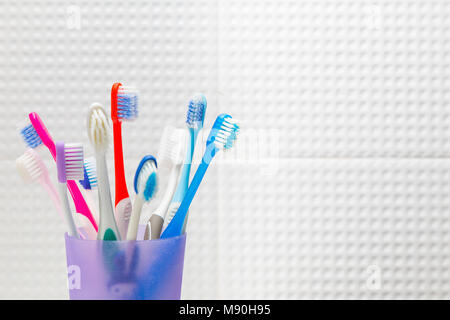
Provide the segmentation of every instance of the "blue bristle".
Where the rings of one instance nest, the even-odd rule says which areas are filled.
[[[154,163],[156,170],[158,167],[157,161],[155,157],[151,155],[145,155],[141,160],[136,171],[134,179],[134,189],[137,195],[139,192],[139,188],[138,188],[140,180],[143,176],[141,175],[141,171],[145,169],[147,167],[143,167],[148,163],[146,162],[150,161],[153,163]]]
[[[29,124],[21,130],[21,134],[26,144],[31,148],[35,148],[42,144],[42,141],[34,128],[31,124]]]
[[[121,93],[117,95],[118,115],[119,118],[128,120],[132,120],[138,117],[138,98],[137,94]]]
[[[84,178],[83,180],[79,180],[79,182],[83,187],[86,190],[90,190],[92,189],[90,184],[87,172],[86,167],[84,167]]]
[[[205,116],[207,103],[204,95],[198,95],[190,100],[188,108],[186,123],[190,126],[194,126],[199,122],[203,123]]]
[[[95,188],[97,188],[98,184],[97,175],[95,164],[92,159],[85,159],[84,164],[84,179],[79,181],[85,190],[91,190]]]
[[[156,173],[152,173],[148,178],[146,184],[143,194],[145,201],[149,201],[155,194],[157,186],[157,177]]]

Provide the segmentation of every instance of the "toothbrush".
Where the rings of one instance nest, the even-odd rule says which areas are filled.
[[[158,239],[160,236],[164,221],[166,217],[168,208],[177,186],[177,183],[180,177],[181,168],[185,152],[185,130],[178,129],[171,127],[167,127],[164,131],[161,140],[158,156],[160,163],[168,162],[170,173],[165,193],[157,209],[153,213],[147,223],[144,240],[152,239]]]
[[[230,115],[224,114],[220,114],[217,118],[212,128],[207,141],[205,153],[188,189],[186,195],[174,217],[161,236],[161,238],[167,238],[177,236],[183,234],[183,229],[186,223],[187,215],[188,210],[211,161],[216,154],[221,150],[228,150],[233,146],[239,132],[239,127]]]
[[[66,184],[68,179],[73,180],[83,178],[83,146],[80,144],[66,144],[63,142],[56,142],[55,148],[56,150],[56,158],[60,198],[64,211],[65,218],[69,228],[69,235],[76,238],[79,238],[77,231],[76,225],[73,218],[70,207],[67,195],[67,188]]]
[[[97,237],[98,240],[121,240],[121,236],[114,218],[114,214],[111,197],[107,167],[106,154],[109,144],[109,131],[110,127],[106,113],[102,106],[97,103],[91,104],[87,124],[89,139],[95,150],[95,154],[98,177],[99,214],[99,231]]]
[[[29,117],[31,124],[24,128],[21,132],[24,140],[29,147],[35,148],[42,144],[44,144],[49,150],[49,151],[56,162],[56,151],[55,144],[50,134],[38,114],[32,111],[29,115]],[[71,180],[67,180],[67,185],[74,202],[76,212],[86,217],[90,222],[95,230],[95,231],[99,230],[97,224],[88,206],[75,181]]]
[[[16,167],[23,180],[29,182],[38,182],[45,189],[52,200],[55,207],[61,216],[63,218],[64,218],[57,190],[51,180],[49,174],[48,170],[45,164],[42,159],[34,149],[28,148],[25,153],[16,160]]]
[[[61,205],[57,189],[55,187],[50,178],[48,170],[42,159],[34,149],[29,148],[25,153],[16,160],[16,167],[23,179],[28,182],[37,182],[41,184],[47,192],[52,200],[56,209],[63,220],[64,220],[64,216]],[[93,227],[85,216],[81,215],[76,215],[75,219],[79,218],[80,219],[84,218],[86,220],[77,222],[78,228],[78,232],[82,235],[84,239],[96,239],[96,233]]]
[[[98,183],[96,163],[95,157],[89,157],[84,160],[84,179],[79,181],[80,185],[84,188],[85,192],[84,193],[86,201],[91,209],[97,222],[100,219],[97,212],[94,208],[96,207],[96,203],[94,201],[93,197],[93,193],[98,187]]]
[[[202,130],[207,107],[207,102],[206,97],[202,94],[195,94],[190,100],[187,113],[186,122],[190,137],[187,144],[187,149],[179,183],[169,208],[167,217],[165,220],[165,226],[168,225],[177,211],[186,194],[189,184],[190,171],[196,143],[199,132]]]
[[[142,159],[136,171],[134,182],[134,186],[136,194],[131,216],[126,237],[127,240],[136,240],[140,217],[141,212],[144,202],[149,202],[155,195],[157,191],[157,160],[152,156],[147,155]]]
[[[125,176],[124,165],[121,126],[123,120],[128,121],[136,119],[138,115],[138,94],[135,88],[124,86],[120,83],[116,83],[112,86],[111,95],[111,118],[113,123],[114,145],[115,184],[115,215],[120,234],[125,238],[132,209],[131,202],[127,188]]]

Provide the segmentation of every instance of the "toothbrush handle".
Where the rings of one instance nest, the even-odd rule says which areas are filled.
[[[123,155],[122,134],[121,125],[120,121],[114,121],[113,124],[114,146],[114,155],[115,177],[115,206],[117,207],[120,201],[126,198],[129,198],[129,194],[127,188],[125,176],[124,164]]]
[[[75,223],[78,228],[78,232],[80,236],[84,239],[91,240],[96,240],[97,238],[97,233],[94,229],[92,225],[87,218],[83,215],[75,215],[74,218]]]
[[[151,229],[151,239],[159,239],[160,237],[163,226],[168,213],[169,204],[173,205],[174,203],[170,203],[176,187],[177,180],[179,177],[180,170],[180,166],[175,166],[172,170],[169,179],[165,194],[158,207],[153,213],[147,223],[147,228],[149,232],[146,232],[147,240]],[[175,205],[180,205],[176,202]]]
[[[77,231],[77,229],[73,218],[68,200],[67,193],[67,189],[65,184],[60,182],[59,187],[59,192],[62,205],[64,209],[64,214],[66,222],[69,228],[68,232],[70,236],[77,238],[79,238]]]
[[[187,145],[185,157],[180,178],[179,183],[176,190],[171,203],[176,203],[177,207],[181,203],[185,196],[189,185],[189,180],[192,162],[197,134],[197,130],[189,129],[189,137]]]
[[[123,238],[125,238],[128,229],[129,221],[132,211],[132,206],[127,187],[125,176],[123,153],[122,134],[120,121],[116,121],[113,123],[114,143],[114,155],[115,177],[115,217],[118,231]]]
[[[94,195],[94,191],[93,193],[92,189],[88,190],[85,190],[81,189],[81,191],[87,204],[91,211],[96,222],[97,221],[99,220],[97,205],[93,197]]]
[[[97,237],[98,240],[120,240],[120,236],[114,216],[114,211],[113,211],[111,195],[109,184],[109,180],[107,170],[107,165],[106,161],[105,154],[97,154],[96,157],[97,166],[98,182],[99,209],[100,221],[100,226],[99,231]]]
[[[180,206],[183,200],[186,195],[187,190],[189,186],[189,180],[195,146],[198,135],[199,130],[193,129],[191,128],[188,130],[189,134],[189,139],[187,143],[186,153],[184,162],[181,174],[178,185],[172,200],[168,208],[164,217],[163,223],[163,227],[166,228],[170,223],[174,217]]]
[[[77,228],[78,234],[83,235],[85,239],[95,240],[97,233],[92,225],[88,219],[83,215],[78,215],[74,217],[76,226],[82,225]],[[50,196],[55,207],[61,217],[61,219],[65,220],[65,215],[64,215],[57,189],[51,181],[47,175],[42,183],[41,183],[44,188]],[[84,223],[77,223],[81,221]]]
[[[54,205],[61,217],[64,219],[60,200],[57,189],[56,188],[50,180],[48,176],[46,176],[44,181],[41,183],[44,188],[47,192],[50,197],[51,198]]]
[[[90,222],[96,231],[98,231],[98,226],[84,198],[75,181],[71,180],[67,180],[67,185],[73,199],[75,207],[77,213],[84,215]]]
[[[135,202],[134,200],[131,217],[128,225],[128,229],[126,235],[126,240],[136,240],[140,217],[143,205],[143,199],[138,195],[136,195]]]
[[[67,180],[67,186],[71,194],[75,206],[76,212],[83,215],[87,217],[92,224],[95,230],[97,231],[98,227],[96,222],[79,189],[75,181]],[[33,112],[29,113],[29,118],[33,127],[36,131],[46,147],[48,148],[54,160],[56,161],[56,147],[54,142],[44,123],[37,113]]]
[[[161,238],[166,238],[173,237],[181,235],[183,228],[186,216],[193,199],[200,185],[209,166],[209,161],[207,162],[202,159],[202,161],[197,170],[187,191],[186,195],[174,217],[161,236]]]
[[[175,189],[177,185],[177,179],[178,181],[180,171],[179,170],[179,166],[173,168],[170,174],[164,196],[163,197],[158,207],[153,213],[154,215],[158,215],[159,216],[164,220],[166,217],[168,208],[174,193]]]

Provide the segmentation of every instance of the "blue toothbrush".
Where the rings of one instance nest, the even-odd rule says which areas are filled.
[[[205,153],[194,177],[178,210],[172,220],[162,234],[160,238],[166,238],[178,236],[183,234],[184,225],[187,223],[187,213],[194,197],[205,174],[214,156],[221,150],[228,150],[233,146],[239,132],[239,127],[235,122],[230,115],[224,114],[220,114],[217,118],[212,128],[207,141]]]
[[[207,102],[206,97],[202,94],[195,94],[191,99],[189,103],[186,122],[189,132],[189,139],[187,145],[185,157],[178,185],[167,212],[167,217],[165,220],[164,226],[166,226],[170,223],[181,204],[186,194],[188,188],[192,161],[196,142],[200,131],[202,130],[207,106]]]

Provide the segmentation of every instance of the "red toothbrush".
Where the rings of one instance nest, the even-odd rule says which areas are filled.
[[[125,239],[132,210],[132,206],[127,187],[125,176],[122,139],[122,121],[131,121],[137,118],[138,114],[138,94],[136,89],[124,86],[120,83],[116,83],[112,86],[111,95],[111,116],[113,124],[114,144],[115,187],[115,219],[122,239]]]

